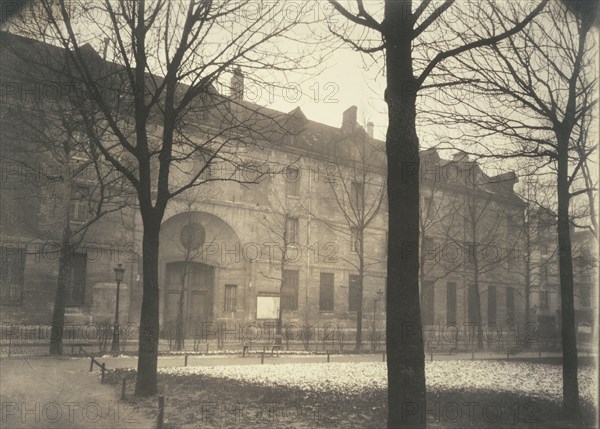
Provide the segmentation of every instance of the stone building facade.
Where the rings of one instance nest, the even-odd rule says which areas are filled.
[[[558,254],[558,239],[556,231],[556,218],[545,210],[539,210],[535,217],[535,238],[532,255],[532,261],[531,313],[538,328],[538,335],[542,343],[558,345],[560,341],[561,313],[561,303]],[[575,318],[576,327],[578,334],[578,345],[590,344],[593,336],[598,334],[594,327],[594,304],[597,300],[598,286],[597,241],[592,231],[571,229],[571,241],[573,256],[573,279]]]
[[[275,121],[284,121],[290,131],[277,141],[263,141],[236,155],[251,167],[232,170],[228,162],[216,163],[205,173],[206,182],[170,202],[161,227],[159,263],[160,320],[165,336],[182,308],[188,336],[213,334],[215,329],[234,331],[248,324],[274,324],[281,305],[283,323],[295,329],[311,324],[322,341],[333,330],[344,333],[345,340],[353,339],[360,293],[359,248],[364,248],[363,330],[366,343],[370,332],[382,332],[385,327],[386,204],[384,143],[372,137],[372,123],[364,129],[358,122],[355,105],[344,111],[340,128],[309,120],[299,108],[285,114],[244,101],[244,72],[234,70],[229,97],[241,108],[235,114],[251,111]],[[422,308],[429,346],[467,344],[465,326],[485,325],[486,348],[498,342],[498,331],[513,332],[524,324],[524,299],[523,266],[515,252],[514,232],[523,222],[523,204],[512,188],[517,179],[513,172],[490,177],[473,161],[459,153],[452,159],[442,159],[435,150],[422,151],[422,240]],[[36,142],[10,118],[23,104],[23,88],[36,83],[20,74],[19,59],[3,48],[2,159],[2,291],[1,314],[3,322],[49,323],[57,280],[57,259],[49,249],[57,244],[67,208],[77,220],[78,196],[71,196],[68,203],[52,196],[59,194],[63,181],[31,180],[27,163],[35,162],[47,169],[58,167],[45,154],[34,158],[19,151],[23,146],[36,147]],[[74,279],[67,314],[67,322],[110,321],[115,292],[113,268],[120,262],[127,271],[122,289],[122,321],[138,322],[142,298],[141,244],[141,221],[134,201],[126,206],[92,225],[74,255]],[[2,43],[25,52],[39,43],[2,32]],[[358,206],[374,215],[362,232],[348,222]],[[178,166],[173,181],[192,172],[199,161],[192,158]],[[42,49],[60,54],[59,49],[46,45]],[[287,249],[287,257],[282,265],[282,249]],[[151,132],[159,135],[160,123]],[[47,187],[59,188],[52,194]]]

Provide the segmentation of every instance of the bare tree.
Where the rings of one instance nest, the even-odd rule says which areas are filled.
[[[468,26],[459,28],[470,39],[454,45],[455,38],[447,39],[428,30],[439,29],[439,18],[449,13],[469,15],[462,3],[448,0],[440,4],[426,0],[416,4],[411,1],[385,0],[383,15],[378,11],[370,13],[362,0],[357,0],[354,9],[348,9],[335,0],[329,0],[335,10],[348,20],[349,25],[339,28],[330,21],[329,26],[333,32],[359,52],[372,55],[383,52],[385,56],[385,67],[387,86],[384,97],[388,108],[388,129],[386,139],[387,163],[387,192],[389,204],[387,300],[387,316],[388,427],[422,427],[426,425],[419,412],[407,413],[407,407],[415,403],[425,406],[424,348],[421,333],[421,318],[419,306],[419,142],[416,131],[417,97],[420,90],[437,86],[438,82],[426,83],[436,77],[432,73],[438,66],[447,60],[480,47],[492,45],[522,30],[543,7],[547,0],[543,0],[528,14],[522,14],[518,23],[503,31],[485,35],[479,32],[478,21],[487,19],[495,23],[498,17],[483,13]],[[419,70],[415,75],[415,65]]]
[[[175,323],[175,350],[185,350],[185,339],[194,326],[186,326],[185,319],[185,312],[186,294],[189,289],[189,285],[192,268],[193,263],[206,257],[205,250],[215,243],[221,231],[216,230],[210,231],[211,236],[208,236],[204,228],[195,221],[194,214],[202,200],[207,197],[206,193],[201,193],[199,188],[192,188],[177,198],[173,203],[174,205],[182,208],[180,213],[184,214],[186,218],[184,228],[180,233],[176,234],[169,238],[182,257],[181,271],[179,273],[179,293]],[[173,328],[170,325],[167,329]]]
[[[300,222],[299,213],[303,210],[298,202],[290,200],[287,195],[287,186],[279,184],[270,187],[271,210],[261,215],[259,222],[266,230],[270,239],[269,243],[271,247],[268,253],[268,269],[264,270],[259,262],[258,269],[263,278],[275,281],[279,284],[279,306],[277,310],[277,319],[275,329],[275,344],[282,344],[283,310],[296,310],[298,305],[298,290],[292,290],[294,281],[291,277],[289,270],[290,264],[297,262],[302,252],[300,241]],[[299,169],[290,167],[283,169],[283,174],[276,174],[280,179],[284,179],[285,184],[298,184],[300,179]]]
[[[500,44],[491,45],[484,55],[468,55],[457,59],[445,69],[448,79],[468,85],[468,91],[472,94],[467,103],[461,103],[442,117],[445,123],[461,124],[466,131],[460,135],[462,141],[472,144],[470,151],[481,156],[504,158],[518,157],[538,160],[538,173],[543,174],[553,173],[556,183],[556,203],[560,273],[563,362],[563,406],[567,418],[578,419],[580,415],[573,290],[573,270],[570,225],[576,220],[569,214],[578,196],[585,196],[593,203],[594,184],[589,175],[589,163],[596,148],[589,139],[590,117],[597,102],[597,70],[595,66],[597,47],[592,35],[597,12],[597,2],[580,2],[581,10],[570,7],[577,2],[551,2],[524,31]],[[493,13],[504,30],[516,24],[525,7],[521,2],[506,10],[494,6]],[[484,26],[486,33],[491,35],[498,29],[496,24]],[[505,145],[498,145],[498,137],[505,137]],[[590,223],[593,230],[596,221],[595,215]],[[455,96],[450,98],[455,103],[459,101]],[[457,37],[463,38],[458,32],[453,32]]]
[[[426,151],[421,157],[421,171],[426,173],[421,174],[423,187],[421,187],[422,201],[420,217],[420,260],[419,269],[420,295],[421,305],[423,305],[423,299],[424,285],[426,280],[434,284],[462,267],[462,258],[451,257],[448,253],[452,251],[452,247],[456,244],[448,232],[455,230],[461,220],[459,215],[461,206],[460,201],[451,196],[457,192],[456,184],[450,183],[443,183],[447,178],[442,177],[443,168],[436,151]],[[430,168],[433,175],[426,172]]]
[[[129,202],[133,192],[110,164],[105,162],[85,131],[80,111],[89,111],[92,106],[87,105],[82,93],[69,85],[70,63],[64,58],[57,58],[57,48],[46,47],[37,51],[36,61],[44,62],[52,73],[42,73],[24,57],[32,52],[23,49],[27,44],[17,37],[6,35],[7,47],[3,53],[4,73],[3,80],[8,84],[37,84],[44,88],[54,86],[63,90],[54,92],[52,97],[38,89],[38,99],[13,97],[3,104],[3,120],[10,124],[11,137],[22,143],[11,150],[12,162],[18,163],[25,171],[43,178],[46,210],[49,216],[60,221],[42,227],[38,234],[49,239],[56,239],[57,226],[60,233],[57,286],[53,305],[51,342],[49,351],[51,355],[61,355],[62,351],[65,316],[65,307],[70,298],[76,301],[83,299],[82,293],[72,290],[78,286],[73,283],[74,257],[91,227],[106,215],[124,209]],[[102,139],[106,129],[101,123],[90,129],[96,139]],[[29,66],[22,68],[20,62],[24,62]]]
[[[328,219],[320,219],[331,228],[345,235],[349,236],[351,245],[351,258],[344,258],[345,262],[351,265],[358,273],[356,289],[354,298],[356,302],[356,326],[355,349],[360,352],[362,344],[362,336],[364,281],[371,267],[381,264],[380,260],[369,255],[365,247],[370,230],[373,224],[382,213],[381,209],[385,196],[386,186],[383,168],[385,164],[383,149],[378,143],[362,131],[357,137],[351,137],[341,142],[336,142],[334,147],[336,162],[333,168],[328,172],[326,180],[331,190],[337,206],[344,220],[345,227],[340,228],[339,223],[332,222]]]
[[[133,187],[137,196],[143,225],[143,292],[140,328],[136,395],[153,395],[157,390],[157,369],[159,318],[158,258],[160,226],[169,201],[191,188],[212,179],[202,179],[203,172],[216,160],[232,166],[232,175],[221,179],[248,182],[234,173],[249,150],[259,150],[255,143],[260,141],[277,142],[285,135],[285,118],[271,118],[263,109],[243,101],[243,74],[236,67],[243,66],[256,72],[272,70],[305,69],[313,65],[311,57],[296,53],[303,60],[301,64],[278,48],[275,41],[288,37],[295,26],[305,21],[304,8],[294,17],[285,16],[280,2],[270,3],[249,15],[245,9],[249,2],[228,3],[206,1],[174,2],[157,1],[121,2],[74,2],[63,0],[40,0],[37,9],[45,34],[64,48],[73,64],[73,80],[81,82],[89,101],[97,108],[98,114],[83,116],[88,137],[94,137],[91,128],[99,122],[105,124],[110,138],[92,140],[95,148]],[[234,73],[231,98],[216,92],[215,85],[229,72]],[[99,34],[108,38],[104,50],[113,62],[104,61],[90,46],[99,38],[89,34]],[[194,160],[197,167],[192,174],[180,174],[178,164]],[[222,33],[228,34],[227,41],[222,40]]]
[[[520,261],[524,263],[524,271],[519,267],[513,272],[523,277],[525,284],[525,321],[527,328],[536,324],[532,318],[531,295],[535,292],[542,293],[541,287],[545,281],[543,273],[547,273],[556,256],[558,250],[554,234],[547,234],[550,219],[555,220],[555,214],[550,209],[552,202],[548,194],[552,192],[552,183],[536,174],[536,169],[525,166],[521,169],[523,173],[520,180],[521,184],[517,192],[526,205],[523,225],[516,233],[514,238],[519,245],[516,255]]]
[[[514,231],[518,231],[522,222],[518,209],[512,212],[507,210],[505,201],[500,204],[494,200],[492,194],[486,191],[477,178],[473,178],[473,183],[465,186],[465,206],[462,213],[465,229],[466,244],[464,248],[466,271],[471,271],[471,277],[474,294],[475,318],[468,321],[477,325],[477,345],[479,349],[483,349],[483,325],[481,311],[481,280],[483,275],[502,268],[502,263],[512,256],[513,248],[507,241],[514,242]],[[513,324],[515,320],[507,320],[508,324]]]

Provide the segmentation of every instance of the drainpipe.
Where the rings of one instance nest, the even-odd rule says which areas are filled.
[[[307,264],[306,287],[305,296],[305,311],[307,324],[309,319],[309,309],[308,305],[309,299],[310,275],[310,253],[309,248],[311,244],[310,239],[311,241],[311,193],[312,187],[311,180],[311,169],[309,165],[308,172],[308,211],[307,234],[307,246],[306,250]]]

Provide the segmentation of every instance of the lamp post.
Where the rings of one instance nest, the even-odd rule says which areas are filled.
[[[383,294],[383,290],[378,290],[377,293],[377,298],[374,299],[373,304],[373,338],[375,338],[376,330],[376,314],[377,304],[378,302],[381,298]]]
[[[120,288],[120,284],[124,277],[125,270],[120,263],[119,263],[117,268],[114,268],[115,278],[117,284],[116,297],[116,305],[114,326],[111,353],[116,356],[120,353],[119,346],[119,302]]]

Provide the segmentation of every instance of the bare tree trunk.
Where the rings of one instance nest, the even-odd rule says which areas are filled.
[[[364,269],[362,265],[359,274],[359,282],[357,294],[358,304],[357,312],[356,317],[356,339],[355,350],[360,353],[362,346],[362,332],[363,310],[363,295],[364,273]]]
[[[184,302],[184,290],[185,280],[183,280],[181,286],[180,294],[179,298],[178,307],[178,312],[176,322],[176,331],[175,333],[176,337],[175,346],[175,350],[183,350],[185,346],[184,341],[185,343],[184,320],[183,314]]]
[[[483,350],[483,330],[482,326],[481,305],[481,297],[479,283],[479,266],[476,251],[475,249],[474,270],[474,281],[475,299],[476,309],[475,307],[476,314],[477,344],[478,350]]]
[[[157,367],[159,332],[159,290],[158,283],[159,229],[162,216],[160,216],[154,211],[144,216],[144,210],[142,213],[144,229],[143,236],[143,294],[141,310],[139,340],[139,352],[135,396],[149,396],[157,393]]]
[[[62,355],[63,336],[65,319],[66,291],[70,283],[72,266],[72,247],[70,241],[70,231],[67,225],[63,233],[63,235],[60,252],[59,263],[59,270],[52,318],[51,331],[51,338],[49,350],[50,355]]]
[[[525,321],[527,336],[529,332],[531,315],[530,314],[530,304],[531,282],[531,225],[530,220],[531,218],[529,210],[529,203],[528,201],[527,216],[527,220],[525,234],[526,243],[525,258]],[[525,342],[525,349],[529,346],[528,342]]]
[[[63,164],[63,175],[65,182],[63,190],[62,200],[64,213],[63,220],[63,226],[59,262],[59,270],[53,310],[51,330],[51,339],[49,351],[50,355],[62,355],[63,335],[64,328],[66,299],[65,294],[71,280],[72,260],[72,256],[70,220],[71,178],[71,167],[69,161],[69,151],[65,150],[67,162]]]
[[[359,239],[359,281],[357,294],[358,304],[356,319],[356,338],[355,351],[360,352],[362,348],[362,331],[363,313],[364,279],[365,275],[364,252],[364,228],[362,225],[357,232]]]
[[[409,25],[401,25],[406,5],[402,2],[386,2],[386,21],[393,24],[386,33],[387,55],[386,61],[387,81],[385,100],[388,106],[388,118],[389,122],[386,139],[389,222],[388,239],[386,324],[388,391],[388,428],[408,427],[413,428],[426,428],[426,423],[420,412],[425,406],[426,397],[424,353],[419,300],[419,143],[416,131],[416,100],[417,86],[413,71],[411,48],[412,30]]]
[[[275,344],[281,344],[282,326],[282,310],[284,278],[284,266],[282,262],[282,268],[280,272],[281,279],[280,284],[280,290],[279,297],[280,295],[278,314],[278,318],[276,324],[275,340]]]
[[[580,409],[578,383],[578,364],[576,338],[573,281],[572,251],[570,234],[569,209],[570,199],[568,177],[568,138],[559,137],[558,142],[559,147],[557,163],[558,217],[559,270],[561,293],[561,327],[563,362],[563,406],[566,416],[576,421],[580,415]]]

